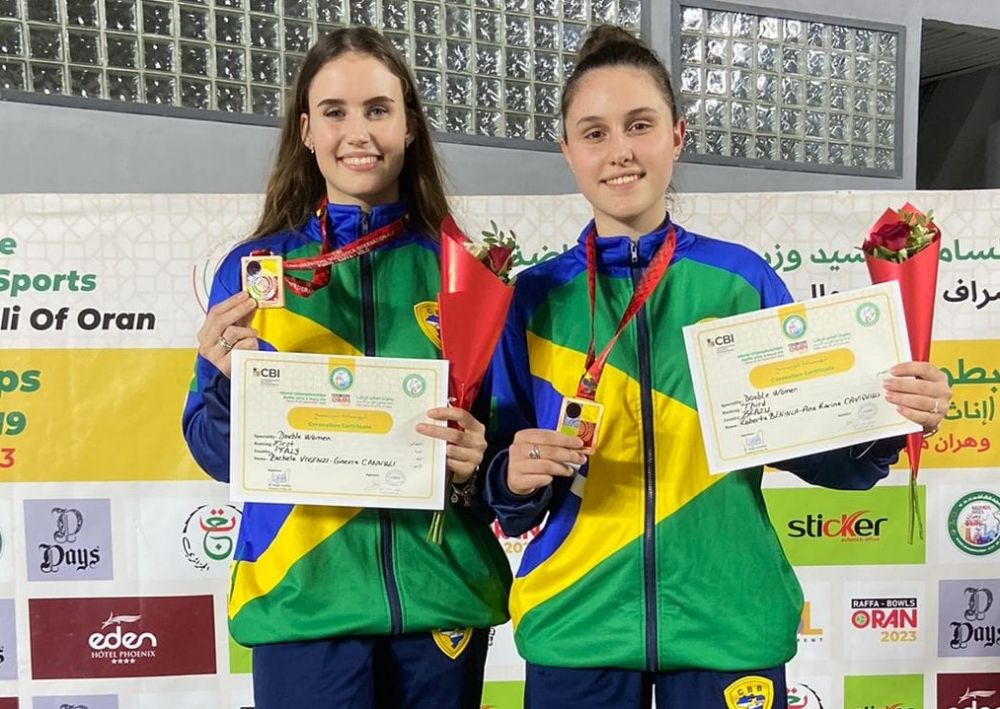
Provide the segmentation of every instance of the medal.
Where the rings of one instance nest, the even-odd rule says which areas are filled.
[[[592,400],[576,397],[564,397],[560,411],[556,430],[560,433],[578,437],[584,445],[580,452],[590,456],[596,448],[604,409],[603,405]]]
[[[603,405],[595,401],[598,386],[610,353],[628,324],[638,313],[653,291],[664,277],[674,253],[676,241],[674,226],[670,225],[664,241],[653,258],[648,268],[639,281],[612,337],[600,354],[595,353],[595,327],[597,259],[596,250],[596,234],[593,228],[588,235],[586,243],[591,330],[584,373],[580,380],[575,397],[565,397],[562,404],[556,430],[562,433],[579,437],[584,443],[583,453],[591,455],[596,448],[604,409]]]
[[[241,261],[242,289],[250,294],[256,300],[258,308],[280,308],[284,306],[284,294],[283,261],[281,256],[275,255],[244,256]]]
[[[278,288],[281,300],[280,304],[265,305],[260,301],[260,307],[284,307],[284,285],[299,297],[309,297],[329,283],[331,271],[331,266],[369,253],[404,234],[405,230],[405,221],[401,218],[389,224],[369,233],[346,245],[332,250],[327,231],[327,220],[328,202],[325,196],[316,207],[316,215],[318,219],[321,238],[321,251],[319,255],[292,259],[282,263],[280,256],[272,255],[269,250],[264,249],[252,252],[249,257],[244,257],[244,289],[248,289],[246,267],[247,258],[260,260],[263,256],[277,258],[281,284]],[[313,270],[312,278],[308,281],[283,271]]]

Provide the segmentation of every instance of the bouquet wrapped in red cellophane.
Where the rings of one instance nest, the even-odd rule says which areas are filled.
[[[933,212],[924,214],[907,202],[900,210],[887,209],[871,229],[862,247],[871,279],[874,284],[895,280],[899,282],[913,361],[929,361],[941,239],[941,232],[933,220]],[[920,525],[916,484],[923,441],[923,434],[915,433],[908,436],[906,448],[910,467],[910,511],[909,538],[912,543],[914,529]],[[924,530],[920,527],[921,539]]]
[[[493,232],[483,232],[484,242],[472,242],[449,215],[442,223],[440,244],[441,290],[438,297],[440,334],[442,354],[449,362],[449,393],[453,406],[469,410],[477,395],[494,350],[502,332],[513,294],[511,271],[517,246],[513,233],[508,236],[492,222]],[[440,544],[443,533],[444,512],[436,512],[427,537]]]

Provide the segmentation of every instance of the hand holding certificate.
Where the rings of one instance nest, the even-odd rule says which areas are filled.
[[[234,351],[232,369],[230,486],[232,499],[242,501],[416,509],[442,509],[446,482],[445,442],[421,435],[415,428],[418,423],[429,423],[426,410],[447,404],[447,361],[415,360],[251,351]]]
[[[683,328],[710,472],[720,473],[922,430],[920,425],[904,418],[884,397],[883,380],[892,366],[911,358],[898,287],[890,283],[808,301],[696,324]]]

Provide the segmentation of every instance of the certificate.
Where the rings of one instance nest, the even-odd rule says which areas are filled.
[[[714,473],[732,471],[921,430],[921,426],[904,418],[884,398],[883,379],[893,365],[911,359],[898,284],[890,283],[726,318],[703,321],[683,329],[709,468]]]
[[[230,487],[232,500],[279,503],[413,509],[443,509],[446,481],[445,442],[425,437],[414,430],[418,423],[435,423],[426,416],[427,409],[447,405],[448,361],[437,360],[360,357],[234,350],[232,354],[231,394]]]

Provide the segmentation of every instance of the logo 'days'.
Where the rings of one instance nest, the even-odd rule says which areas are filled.
[[[961,616],[965,619],[950,622],[950,634],[949,647],[953,650],[968,654],[984,656],[993,656],[1000,655],[998,644],[1000,644],[1000,624],[995,624],[992,619],[987,620],[995,601],[994,590],[988,587],[976,585],[963,588],[965,606]]]
[[[964,613],[964,617],[969,620],[981,621],[985,619],[987,611],[992,607],[994,597],[992,591],[987,588],[978,588],[970,587],[965,589],[968,605]]]
[[[724,696],[728,709],[771,709],[773,705],[774,695],[773,681],[765,677],[752,675],[740,678],[729,685],[724,691]]]
[[[951,540],[961,551],[974,556],[984,556],[996,552],[1000,547],[1000,496],[987,491],[977,491],[964,496],[953,505],[948,518],[948,529]]]
[[[55,529],[52,535],[53,544],[42,543],[38,545],[42,555],[39,568],[42,573],[51,574],[59,572],[64,566],[84,570],[99,563],[101,559],[100,547],[89,548],[82,546],[74,546],[84,526],[84,517],[80,510],[75,508],[53,507],[51,513],[55,519]]]
[[[53,535],[53,540],[58,543],[75,543],[78,535],[83,526],[83,517],[78,509],[56,507],[51,510],[56,519],[56,529]]]

